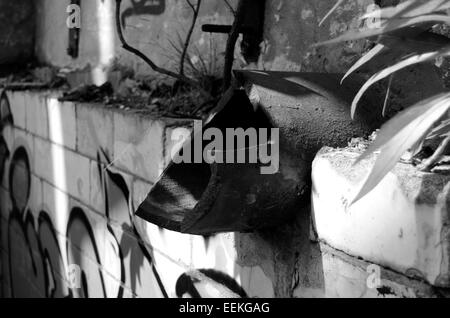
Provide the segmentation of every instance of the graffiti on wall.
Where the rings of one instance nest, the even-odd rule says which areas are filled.
[[[9,172],[10,195],[13,208],[10,214],[8,226],[8,242],[11,294],[14,297],[124,297],[124,286],[130,286],[135,292],[138,279],[145,279],[155,292],[147,295],[154,297],[168,297],[150,255],[144,246],[130,235],[130,231],[137,235],[136,229],[129,225],[132,223],[125,219],[121,226],[124,230],[115,230],[110,224],[110,216],[115,213],[117,217],[124,215],[123,211],[129,211],[128,201],[129,195],[125,182],[121,176],[106,170],[101,179],[104,183],[107,232],[103,237],[105,246],[111,247],[113,251],[108,259],[108,265],[101,259],[96,237],[89,220],[82,208],[75,207],[71,210],[66,232],[67,242],[66,264],[75,264],[81,268],[80,288],[69,289],[63,261],[56,234],[49,213],[41,210],[36,221],[27,206],[31,190],[31,176],[29,159],[25,148],[19,147],[14,153],[11,162]],[[118,277],[119,281],[108,282],[107,272],[101,268],[107,268],[112,276]],[[152,269],[145,272],[146,277],[138,277],[141,267]],[[125,273],[125,268],[129,268],[129,273]]]
[[[122,25],[126,26],[126,19],[132,16],[143,15],[160,15],[164,13],[166,7],[165,0],[131,0],[131,6],[127,8],[122,12],[121,17]]]
[[[246,293],[234,279],[225,273],[214,269],[191,270],[179,273],[174,286],[165,286],[161,275],[174,275],[171,273],[161,273],[157,270],[151,244],[142,238],[133,221],[133,200],[125,179],[119,172],[114,171],[106,151],[99,147],[97,154],[97,166],[94,172],[100,185],[104,212],[97,217],[102,221],[93,221],[83,206],[71,203],[65,230],[57,230],[54,226],[58,213],[44,207],[38,211],[34,211],[30,204],[33,194],[33,173],[31,168],[33,160],[25,144],[9,150],[2,133],[0,140],[0,180],[7,179],[8,195],[10,201],[6,227],[0,226],[7,231],[7,242],[1,242],[6,249],[8,259],[10,296],[15,297],[131,297],[135,296],[158,297],[169,297],[169,290],[175,290],[175,297],[207,297],[212,289],[217,291],[215,295],[237,295],[246,298]],[[1,133],[4,127],[14,125],[7,97],[3,94],[1,100]],[[210,238],[206,238],[205,245],[209,242]]]

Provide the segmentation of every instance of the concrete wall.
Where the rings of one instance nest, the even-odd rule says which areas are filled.
[[[171,147],[169,135],[174,129],[185,129],[191,121],[148,117],[95,104],[84,104],[58,101],[61,92],[40,91],[18,91],[6,93],[8,101],[1,104],[0,173],[0,244],[1,248],[0,277],[1,296],[173,297],[181,296],[194,285],[200,296],[232,296],[240,293],[252,297],[408,297],[449,295],[435,286],[435,275],[429,282],[387,262],[384,257],[367,257],[350,244],[342,245],[339,239],[345,237],[356,240],[350,231],[346,237],[332,232],[333,227],[311,218],[309,209],[299,210],[296,220],[279,228],[251,233],[226,233],[208,237],[184,235],[164,230],[135,217],[133,213],[167,164]],[[303,0],[299,1],[276,0],[267,2],[265,32],[262,55],[258,65],[247,66],[238,58],[235,67],[255,67],[268,70],[290,70],[342,72],[365,50],[364,43],[347,43],[330,48],[312,49],[311,43],[333,37],[350,28],[358,26],[357,18],[371,1],[349,1],[320,28],[317,23],[333,5],[332,1]],[[130,67],[139,75],[154,75],[141,61],[119,48],[113,22],[114,0],[82,0],[82,18],[80,56],[74,60],[67,55],[68,31],[66,24],[68,1],[38,0],[37,51],[41,60],[56,66],[84,70],[100,81],[110,67]],[[128,39],[160,64],[172,69],[178,64],[170,45],[178,31],[183,38],[190,20],[190,12],[183,0],[160,0],[153,2],[153,15],[133,8],[131,1],[124,1]],[[203,23],[231,23],[231,16],[222,2],[205,0],[191,48],[193,62],[218,60],[211,72],[219,72],[225,36],[200,33],[199,26]],[[316,215],[331,213],[340,206],[339,201],[329,208],[331,191],[327,191],[313,201]],[[383,251],[383,241],[369,241],[376,251]],[[417,90],[408,85],[408,91],[423,91],[423,81],[416,80]],[[76,288],[77,268],[81,269],[81,289]],[[322,213],[317,208],[318,198],[325,201]],[[424,78],[423,73],[416,71],[416,79]],[[317,190],[323,180],[314,180]],[[405,219],[399,218],[394,226],[399,226]],[[329,173],[324,184],[329,184]]]
[[[361,22],[357,19],[372,1],[368,0],[348,1],[346,5],[335,13],[320,27],[319,22],[333,5],[332,1],[301,0],[297,1],[277,0],[268,1],[266,6],[264,40],[262,44],[262,52],[259,65],[246,65],[237,50],[235,68],[249,67],[270,70],[289,70],[343,72],[355,61],[366,48],[364,41],[316,49],[310,48],[313,43],[334,37],[350,28],[358,27]],[[39,0],[37,4],[38,9],[37,54],[42,61],[61,67],[84,68],[89,65],[93,68],[109,67],[114,63],[130,67],[140,74],[153,74],[149,67],[139,59],[120,48],[116,34],[113,13],[115,5],[115,0],[82,0],[80,55],[75,61],[67,55],[68,33],[66,22],[68,15],[65,10],[70,1],[50,0]],[[190,25],[192,13],[184,0],[159,0],[153,2],[154,14],[142,13],[129,0],[125,0],[122,5],[126,18],[126,38],[134,45],[148,55],[158,64],[170,69],[177,70],[179,57],[172,44],[179,46],[179,35],[183,40]],[[198,67],[203,59],[211,74],[220,74],[223,57],[226,35],[204,33],[199,29],[204,23],[230,24],[233,18],[223,1],[203,1],[202,9],[194,33],[189,51],[191,59]],[[229,1],[234,7],[237,0]]]
[[[259,68],[272,70],[330,72],[345,73],[348,69],[360,56],[367,49],[364,41],[353,42],[341,44],[330,47],[311,48],[314,43],[334,38],[348,30],[364,26],[357,18],[366,11],[369,5],[373,4],[373,0],[363,0],[347,1],[319,27],[319,23],[336,2],[332,1],[325,1],[303,0],[299,1],[277,0],[275,1],[267,1],[265,24],[265,38],[263,46],[264,49]]]
[[[3,143],[10,155],[2,154],[0,161],[2,168],[0,197],[1,225],[2,295],[6,297],[36,296],[58,297],[62,296],[119,297],[175,297],[184,293],[189,287],[187,277],[196,277],[200,296],[229,296],[243,288],[248,296],[274,297],[274,285],[259,265],[253,262],[239,262],[235,247],[240,239],[239,235],[232,233],[218,235],[206,238],[184,235],[164,230],[134,217],[134,209],[143,200],[164,167],[166,153],[170,153],[170,139],[165,135],[189,122],[148,118],[105,108],[101,105],[77,104],[57,101],[57,92],[7,92],[12,117],[2,131]],[[82,289],[70,289],[70,281],[76,277],[72,263],[81,267]],[[8,109],[5,99],[2,106],[2,118],[7,118]]]
[[[81,0],[81,33],[79,55],[78,59],[72,59],[66,52],[68,44],[68,29],[66,25],[66,20],[69,15],[65,10],[71,1],[49,0],[38,0],[37,56],[44,62],[60,67],[68,67],[74,69],[82,69],[89,67],[99,73],[101,69],[108,68],[119,65],[131,68],[139,75],[154,74],[144,62],[130,53],[123,50],[117,36],[114,14],[115,6],[115,0]],[[125,36],[128,42],[152,58],[155,63],[166,68],[177,71],[179,66],[180,54],[176,51],[183,48],[183,44],[192,19],[192,11],[184,0],[133,1],[125,0],[122,4],[122,14],[125,24]],[[221,71],[226,35],[209,34],[201,32],[201,25],[207,23],[228,24],[232,23],[232,15],[223,1],[203,1],[202,7],[190,46],[189,55],[190,59],[197,68],[202,68],[202,59],[205,63],[207,73],[218,75]],[[133,3],[147,3],[151,9],[144,9]],[[231,0],[231,5],[237,1]]]
[[[443,293],[431,285],[391,270],[378,258],[361,260],[358,255],[349,255],[324,242],[318,243],[308,209],[300,210],[294,221],[274,229],[250,233],[225,233],[208,237],[184,235],[161,229],[134,216],[134,210],[140,204],[167,163],[171,145],[169,136],[174,129],[185,129],[190,120],[157,119],[109,108],[99,104],[83,104],[57,101],[58,92],[41,91],[9,92],[1,103],[0,112],[2,125],[0,143],[0,232],[1,260],[0,275],[1,295],[5,297],[37,296],[56,297],[70,296],[109,297],[176,297],[185,294],[194,285],[200,296],[230,297],[239,294],[254,297],[400,297],[437,296]],[[81,290],[76,287],[78,268],[81,275]],[[381,279],[379,284],[370,283],[377,277]],[[374,263],[379,271],[372,272]]]

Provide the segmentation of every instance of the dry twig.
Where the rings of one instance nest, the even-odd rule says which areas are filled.
[[[120,16],[122,0],[116,0],[116,8],[115,17],[117,30],[119,38],[123,48],[133,54],[139,57],[149,65],[153,70],[157,72],[174,78],[184,83],[195,86],[200,84],[194,80],[187,77],[181,74],[179,74],[158,66],[147,56],[143,53],[137,49],[129,45],[126,40],[123,33]]]
[[[184,66],[187,53],[190,42],[193,32],[194,28],[196,24],[202,0],[197,0],[197,6],[193,5],[190,0],[186,0],[186,1],[191,8],[193,12],[193,16],[191,25],[186,38],[182,54],[181,53],[180,68],[179,74],[184,77]]]

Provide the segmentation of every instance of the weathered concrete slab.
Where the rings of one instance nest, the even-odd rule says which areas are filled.
[[[350,203],[373,164],[374,158],[364,161],[360,165],[353,167],[352,164],[359,154],[348,150],[336,150],[324,147],[318,154],[313,164],[312,175],[313,186],[312,203],[314,219],[319,239],[333,247],[353,256],[378,264],[409,276],[423,279],[436,286],[450,287],[450,233],[449,220],[450,176],[417,172],[415,168],[410,165],[399,163],[371,193],[350,207]]]

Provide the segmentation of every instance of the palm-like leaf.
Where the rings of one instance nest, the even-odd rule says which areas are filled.
[[[444,11],[450,9],[450,2],[447,0],[409,0],[401,3],[396,6],[384,8],[367,13],[361,17],[361,19],[378,18],[386,19],[399,18],[409,18],[421,16],[433,13],[439,13]]]
[[[337,0],[336,4],[332,7],[328,13],[323,17],[319,24],[320,27],[329,17],[330,17],[332,13],[342,5],[345,1],[346,0]]]
[[[376,56],[387,49],[384,44],[378,44],[373,48],[356,62],[346,73],[343,77],[341,81],[341,83],[349,76],[353,73],[371,60]]]
[[[376,39],[377,45],[352,66],[344,76],[342,80],[363,66],[376,59],[382,59],[385,67],[368,79],[354,98],[351,109],[351,115],[354,116],[358,102],[366,91],[375,83],[392,75],[398,71],[410,66],[432,60],[439,57],[449,55],[450,51],[450,40],[446,37],[426,31],[434,25],[440,23],[450,24],[450,17],[446,14],[446,10],[450,10],[450,0],[407,0],[396,6],[384,8],[363,15],[360,19],[367,19],[376,18],[380,19],[379,27],[359,30],[351,30],[334,39],[316,44],[317,46],[362,39]],[[421,102],[400,113],[382,127],[376,139],[367,150],[358,159],[355,164],[366,158],[375,151],[380,150],[380,154],[376,160],[374,166],[353,201],[357,201],[373,189],[395,165],[404,153],[409,149],[417,153],[420,149],[425,138],[436,138],[450,135],[450,119],[445,119],[436,125],[450,108],[450,94],[442,94]],[[344,1],[337,2],[325,18],[329,17]]]
[[[359,101],[367,90],[374,84],[379,81],[400,70],[412,65],[420,63],[431,60],[444,55],[448,54],[450,47],[446,47],[446,48],[439,51],[434,52],[430,52],[411,56],[393,65],[382,70],[374,75],[368,80],[365,83],[361,89],[359,90],[352,103],[351,110],[351,115],[353,119],[355,114],[357,105]]]
[[[371,38],[382,35],[399,32],[409,28],[416,27],[424,24],[428,27],[440,23],[445,23],[450,24],[450,17],[443,14],[432,14],[428,15],[403,19],[403,18],[384,21],[380,22],[380,28],[372,28],[360,30],[351,30],[334,39],[317,43],[313,45],[315,47],[339,43],[341,42],[358,40],[367,38]]]
[[[362,155],[357,160],[355,164],[366,158],[375,151],[381,149],[380,153],[369,175],[358,193],[354,198],[353,203],[359,200],[373,189],[395,165],[404,153],[425,138],[436,122],[440,120],[450,108],[450,93],[442,94],[417,104],[411,107],[399,114],[383,126],[376,139]]]

